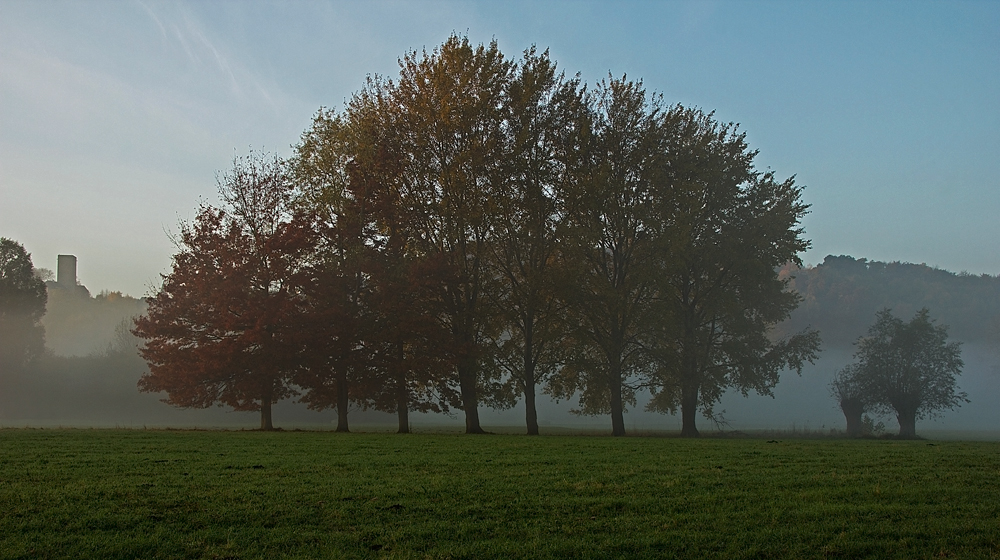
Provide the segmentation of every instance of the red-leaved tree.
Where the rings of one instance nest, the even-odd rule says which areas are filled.
[[[236,159],[232,170],[225,174],[219,185],[223,208],[203,204],[193,222],[182,225],[171,272],[163,277],[162,287],[150,302],[147,315],[137,318],[133,333],[146,341],[140,351],[150,370],[138,383],[141,392],[167,392],[166,403],[182,407],[206,408],[214,404],[226,405],[240,411],[261,411],[261,430],[272,430],[271,404],[296,393],[289,381],[300,366],[306,347],[301,320],[300,269],[312,241],[307,219],[291,215],[290,206],[291,185],[280,161],[255,154]]]

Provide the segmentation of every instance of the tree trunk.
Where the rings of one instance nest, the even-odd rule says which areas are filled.
[[[864,411],[864,406],[859,402],[852,400],[845,400],[840,402],[841,409],[845,416],[847,427],[846,429],[848,437],[856,438],[863,435],[863,425],[862,418]]]
[[[610,360],[609,376],[610,402],[612,426],[612,436],[626,436],[623,414],[622,381],[622,377],[620,356],[615,356]]]
[[[527,435],[539,435],[539,429],[537,415],[535,389],[533,379],[526,379],[525,399],[526,413],[526,423]],[[528,385],[529,381],[532,384]]]
[[[682,388],[681,406],[682,418],[682,424],[681,437],[696,438],[700,436],[700,434],[696,427],[696,415],[698,404],[698,387],[695,383],[685,384]]]
[[[458,367],[458,371],[463,409],[465,413],[467,434],[482,434],[486,432],[481,428],[478,410],[476,368],[473,360],[469,358],[464,358]]]
[[[272,398],[274,386],[274,379],[269,379],[265,384],[261,396],[260,403],[261,420],[260,431],[270,431],[274,430],[272,419]]]
[[[410,433],[408,417],[408,394],[404,364],[404,345],[401,343],[397,343],[396,380],[396,398],[398,422],[398,434]]]
[[[404,397],[400,398],[397,398],[397,405],[398,427],[397,433],[401,434],[410,433],[408,417],[408,412],[407,399]]]
[[[532,355],[531,334],[529,330],[525,339],[525,344],[523,357],[524,377],[524,386],[526,414],[526,423],[527,435],[539,435],[537,416],[535,388],[534,363],[532,359]]]
[[[269,395],[261,399],[261,421],[260,430],[265,431],[270,431],[274,430],[272,419],[272,407],[271,398]]]
[[[348,419],[349,396],[347,375],[346,371],[342,370],[337,374],[337,402],[338,424],[335,432],[349,432]]]
[[[681,437],[690,438],[698,438],[700,434],[696,426],[696,419],[699,397],[699,373],[697,353],[699,348],[695,336],[694,308],[689,306],[689,312],[685,321],[685,329],[681,352],[681,406],[682,424]]]
[[[915,411],[905,410],[903,411],[897,411],[897,418],[900,428],[898,437],[902,439],[916,439],[915,426]]]

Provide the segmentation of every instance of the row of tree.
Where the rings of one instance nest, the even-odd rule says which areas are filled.
[[[924,307],[908,323],[896,317],[887,308],[879,312],[866,335],[857,340],[856,361],[839,371],[831,384],[831,390],[846,418],[848,435],[854,437],[863,435],[863,417],[867,411],[881,414],[895,413],[899,426],[899,438],[916,438],[915,425],[916,419],[937,415],[941,410],[952,409],[964,402],[969,402],[966,394],[957,389],[956,380],[963,366],[959,342],[948,342],[947,326],[933,324],[928,310]]]
[[[142,391],[167,391],[169,403],[193,408],[223,403],[239,410],[261,410],[261,429],[272,429],[271,404],[297,393],[314,408],[337,407],[340,430],[347,430],[348,403],[398,413],[400,432],[408,431],[408,411],[463,410],[468,433],[481,433],[478,406],[508,407],[524,396],[528,434],[538,434],[535,397],[540,387],[558,399],[579,396],[581,414],[610,414],[614,435],[625,434],[623,413],[642,388],[651,391],[650,409],[682,414],[684,436],[697,436],[696,411],[709,413],[726,388],[769,394],[783,368],[799,369],[818,353],[818,333],[807,329],[776,340],[769,334],[799,302],[776,271],[808,247],[799,223],[807,210],[795,181],[757,170],[744,134],[701,110],[666,104],[632,80],[611,78],[591,88],[558,72],[548,53],[529,49],[517,61],[504,57],[495,43],[475,46],[454,35],[432,52],[411,52],[402,59],[397,81],[373,77],[342,111],[321,110],[288,161],[251,156],[238,160],[220,182],[221,206],[203,205],[193,222],[182,225],[172,269],[135,328],[151,371],[139,381]]]

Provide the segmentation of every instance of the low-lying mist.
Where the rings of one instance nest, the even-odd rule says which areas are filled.
[[[180,409],[161,402],[165,395],[140,393],[135,386],[147,367],[134,350],[97,353],[87,356],[67,356],[47,355],[20,374],[5,377],[0,392],[0,425],[11,427],[154,427],[251,429],[260,425],[258,412],[234,412],[227,408]],[[827,389],[835,371],[850,361],[853,353],[849,348],[836,348],[825,351],[818,363],[805,369],[801,377],[787,371],[774,391],[774,397],[727,393],[715,408],[715,421],[699,417],[699,427],[707,434],[717,430],[730,431],[781,430],[825,434],[844,429],[844,418]],[[996,392],[998,358],[991,349],[967,344],[962,355],[967,365],[959,383],[973,401],[936,419],[918,422],[919,432],[995,432],[981,437],[1000,437],[1000,413],[990,396]],[[581,416],[571,413],[576,402],[555,402],[541,394],[537,403],[541,432],[575,429],[598,433],[611,430],[606,416]],[[275,425],[289,429],[332,429],[336,423],[335,410],[313,411],[291,399],[274,406]],[[630,434],[679,431],[680,417],[643,411],[645,395],[640,393],[638,406],[628,408],[625,424]],[[499,411],[481,410],[484,426],[513,432],[524,425],[524,407],[520,403],[512,409]],[[349,416],[354,429],[394,429],[396,420],[394,415],[353,408]],[[417,430],[463,426],[461,412],[451,414],[411,414],[411,422]],[[894,418],[880,418],[888,434],[896,431]]]
[[[1000,408],[996,407],[1000,365],[992,319],[998,312],[995,299],[982,296],[993,291],[994,278],[956,275],[919,265],[872,263],[838,256],[819,266],[801,271],[793,284],[807,299],[787,323],[786,331],[810,325],[819,328],[825,342],[818,363],[806,366],[801,376],[785,371],[772,397],[729,391],[714,408],[714,418],[698,417],[699,426],[704,432],[727,431],[785,430],[821,434],[844,430],[844,418],[828,389],[835,372],[853,360],[853,341],[864,332],[867,316],[882,306],[910,309],[922,301],[934,303],[951,322],[951,332],[964,342],[961,355],[966,365],[957,383],[972,401],[935,418],[918,421],[918,433],[981,432],[980,436],[1000,438]],[[165,395],[139,393],[136,382],[148,369],[136,351],[140,341],[129,332],[133,317],[144,312],[146,301],[115,292],[103,292],[92,298],[85,290],[66,291],[50,285],[45,325],[47,353],[23,371],[0,375],[0,426],[253,428],[259,425],[258,412],[234,412],[227,408],[180,409],[161,402]],[[596,432],[610,431],[610,420],[605,416],[580,416],[571,412],[578,404],[572,401],[555,402],[542,393],[538,397],[538,415],[541,432],[574,429]],[[275,424],[282,428],[331,429],[336,423],[336,410],[313,411],[291,398],[274,406]],[[637,406],[629,406],[625,416],[628,433],[672,432],[681,429],[680,417],[644,411],[648,394],[640,392]],[[512,432],[524,427],[524,406],[520,403],[510,410],[482,409],[480,413],[485,427]],[[348,416],[354,429],[394,429],[396,416],[354,407]],[[463,425],[463,413],[454,410],[451,415],[411,413],[411,424],[419,430]],[[976,314],[958,314],[943,306],[948,302],[963,309],[978,306]],[[886,433],[896,432],[895,418],[881,417]]]

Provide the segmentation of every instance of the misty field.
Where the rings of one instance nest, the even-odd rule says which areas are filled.
[[[1,430],[0,443],[0,558],[463,558],[556,557],[604,558],[933,557],[996,558],[1000,553],[1000,444],[967,442],[644,438],[423,435],[97,430]]]

